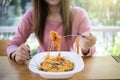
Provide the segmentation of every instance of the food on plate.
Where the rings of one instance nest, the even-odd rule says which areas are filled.
[[[60,56],[61,44],[61,39],[62,39],[60,35],[56,32],[55,31],[51,31],[50,33],[50,37],[49,35],[51,41],[52,41],[51,45],[45,59],[42,63],[41,61],[40,68],[42,70],[48,72],[64,72],[73,70],[74,66],[73,62],[64,58]],[[54,50],[55,46],[56,47],[58,51],[58,55],[55,57],[51,57],[50,55],[50,51]]]
[[[46,60],[42,62],[40,68],[42,70],[48,72],[64,72],[73,70],[74,65],[72,61],[71,63],[71,61],[61,57],[59,59],[56,57],[52,57],[48,59],[44,59]]]

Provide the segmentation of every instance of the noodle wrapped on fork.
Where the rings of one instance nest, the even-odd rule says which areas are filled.
[[[61,37],[57,32],[53,31],[51,31],[50,33],[50,37],[49,35],[51,41],[52,41],[50,48],[50,52],[52,50],[54,50],[55,46],[57,48],[58,52],[58,60],[60,58],[60,54],[61,46]]]

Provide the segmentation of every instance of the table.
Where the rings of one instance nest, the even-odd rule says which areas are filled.
[[[83,57],[84,62],[85,66],[83,70],[81,72],[77,73],[70,78],[68,79],[64,79],[67,80],[77,80],[92,79],[92,80],[95,79],[120,79],[120,63],[116,62],[111,56],[94,56],[92,57]],[[28,65],[24,64],[25,65],[20,65],[16,63],[15,62],[10,60],[7,56],[0,56],[0,80],[48,80],[41,77],[37,74],[33,73],[28,69]]]

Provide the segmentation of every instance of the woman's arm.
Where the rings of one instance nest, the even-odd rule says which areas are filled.
[[[7,53],[10,58],[10,54],[12,58],[13,58],[11,54],[15,52],[20,45],[26,42],[27,39],[31,33],[32,23],[32,9],[30,9],[24,14],[23,18],[20,23],[16,32],[15,33],[14,37],[13,38],[10,42],[7,48]]]
[[[87,13],[85,9],[78,7],[74,10],[74,12],[73,17],[74,15],[74,21],[73,25],[75,25],[77,30],[76,32],[79,33],[83,34],[86,33],[90,33],[91,31],[91,24]],[[81,48],[81,50],[83,54],[84,55],[88,56],[92,56],[95,52],[95,48],[94,43],[92,46],[91,41],[94,40],[96,43],[96,38],[95,37],[91,39],[90,37],[90,40],[86,38],[86,40],[84,37],[82,41],[84,41],[84,43],[88,43],[83,45],[84,48]],[[91,47],[90,45],[88,49],[86,46],[90,44],[91,44]]]

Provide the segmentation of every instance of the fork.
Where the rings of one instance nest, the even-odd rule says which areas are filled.
[[[79,34],[73,35],[68,35],[62,36],[62,38],[71,37],[81,37],[79,36],[86,37],[80,33]]]

